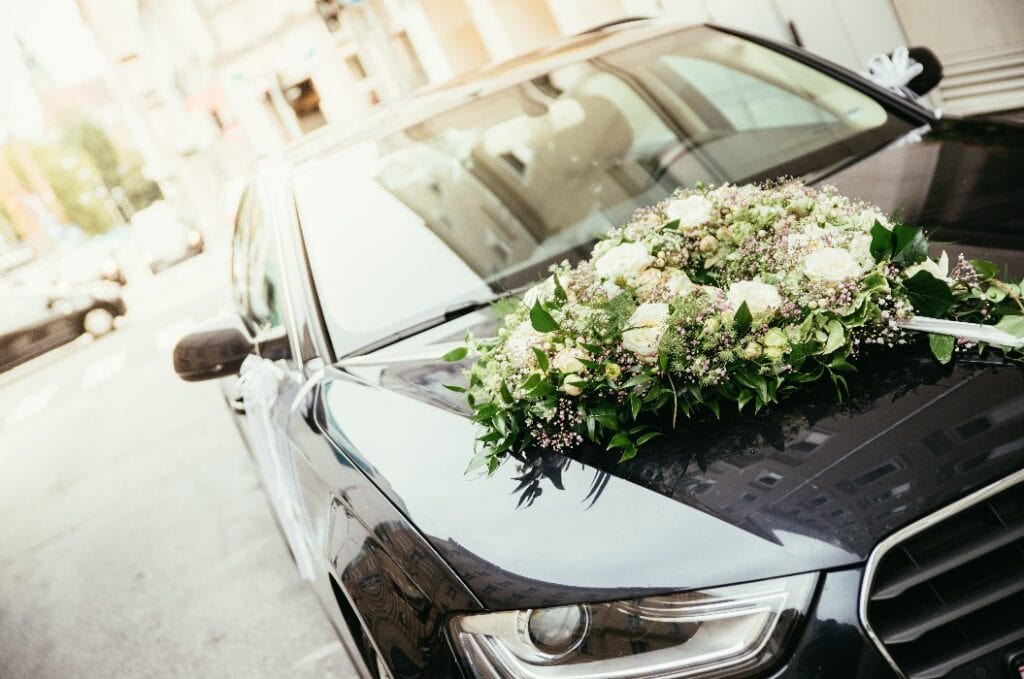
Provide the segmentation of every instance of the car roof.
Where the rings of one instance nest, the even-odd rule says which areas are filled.
[[[380,106],[368,115],[339,123],[331,123],[296,142],[284,152],[285,162],[294,167],[318,160],[354,143],[383,136],[416,124],[468,101],[544,74],[554,68],[588,59],[612,50],[641,42],[683,29],[704,25],[661,19],[631,18],[596,28],[580,34],[558,40],[549,45],[502,62],[487,65],[440,84],[426,87],[408,96]]]

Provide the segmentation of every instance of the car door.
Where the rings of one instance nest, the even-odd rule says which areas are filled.
[[[240,377],[226,387],[243,432],[248,440],[261,480],[289,549],[303,578],[315,580],[314,550],[309,535],[309,521],[304,511],[296,473],[294,448],[288,440],[287,427],[294,410],[296,395],[306,382],[293,352],[282,358],[250,355],[243,365]],[[273,186],[256,183],[246,192],[239,214],[233,246],[232,276],[236,309],[244,325],[259,346],[296,332],[286,324],[286,302],[282,278],[280,246],[272,206]]]

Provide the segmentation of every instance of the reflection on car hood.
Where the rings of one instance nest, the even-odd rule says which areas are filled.
[[[490,478],[464,474],[477,434],[460,397],[442,385],[460,382],[462,366],[428,361],[330,372],[322,390],[321,408],[325,429],[426,536],[488,608],[511,608],[614,599],[640,593],[710,586],[861,563],[880,540],[902,526],[1024,466],[1024,372],[1017,366],[994,362],[960,360],[950,367],[939,366],[922,350],[866,360],[851,385],[852,399],[840,405],[830,387],[818,387],[759,416],[725,416],[721,421],[690,424],[654,442],[635,459],[620,466],[613,454],[591,449],[506,463]],[[842,191],[892,209],[901,208],[906,222],[938,227],[936,235],[975,256],[988,256],[1022,272],[1021,221],[1024,199],[1015,182],[1024,144],[1022,130],[947,120],[918,142],[889,148],[830,178]],[[401,343],[411,348],[446,338],[443,327]],[[462,321],[479,324],[478,337],[494,331],[483,312]]]
[[[423,532],[487,607],[537,606],[569,601],[604,600],[640,593],[709,586],[860,563],[882,536],[1024,465],[1024,371],[999,362],[965,362],[944,369],[919,351],[876,363],[852,382],[853,398],[840,405],[828,386],[755,416],[736,416],[688,425],[662,438],[626,464],[617,464],[615,454],[584,448],[567,457],[551,454],[506,463],[490,478],[464,474],[478,434],[458,396],[442,385],[461,382],[460,366],[430,361],[330,373],[321,392],[326,431]]]

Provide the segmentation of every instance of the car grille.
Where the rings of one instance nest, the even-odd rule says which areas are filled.
[[[1024,472],[1019,472],[900,531],[879,545],[869,561],[861,601],[861,615],[864,626],[897,670],[911,678],[1004,676],[1009,658],[1024,652]]]

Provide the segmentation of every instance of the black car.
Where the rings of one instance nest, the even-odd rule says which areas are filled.
[[[486,338],[497,325],[487,301],[542,278],[551,263],[588,257],[595,237],[682,186],[795,176],[895,210],[951,249],[999,261],[1020,279],[1022,268],[1024,128],[945,118],[800,50],[719,29],[639,21],[590,33],[383,111],[357,129],[318,132],[292,151],[287,162],[264,164],[241,199],[232,268],[238,316],[183,339],[175,351],[175,369],[187,380],[231,376],[248,360],[241,383],[227,384],[293,556],[318,593],[363,675],[379,677],[1019,677],[1024,658],[1024,371],[995,359],[965,359],[942,367],[915,346],[863,367],[851,381],[849,401],[816,389],[756,416],[726,416],[714,426],[680,427],[620,465],[618,455],[584,447],[568,455],[534,453],[508,461],[491,476],[464,473],[479,434],[460,395],[444,388],[460,382],[465,365],[439,361],[443,348],[469,331]]]
[[[98,337],[114,329],[116,319],[127,313],[119,285],[104,281],[65,290],[40,290],[22,285],[8,285],[0,280],[0,373],[86,334]]]

